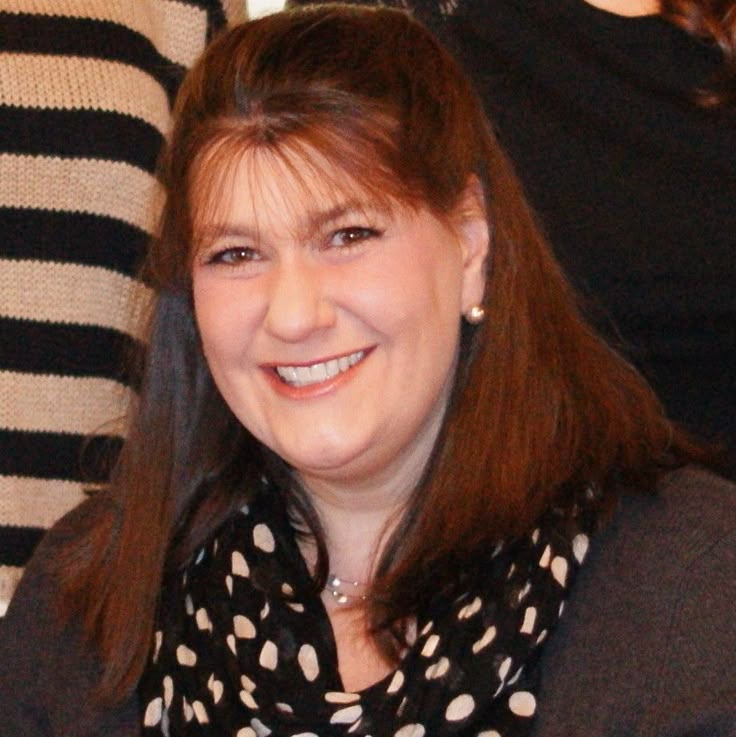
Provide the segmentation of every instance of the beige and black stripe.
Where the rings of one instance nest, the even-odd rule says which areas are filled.
[[[182,77],[216,28],[243,15],[243,0],[13,0],[0,0],[0,373],[0,615],[3,611],[23,566],[43,531],[84,497],[85,489],[102,482],[123,438],[121,419],[135,384],[120,357],[141,348],[138,315],[150,296],[135,276],[156,220],[156,161],[170,121],[170,106]]]

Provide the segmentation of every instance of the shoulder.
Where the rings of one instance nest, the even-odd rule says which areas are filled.
[[[86,542],[101,530],[107,532],[114,526],[116,504],[109,495],[102,493],[69,512],[45,535],[26,569],[5,618],[0,623],[0,712],[3,716],[3,734],[9,737],[37,737],[58,733],[73,737],[100,735],[126,737],[137,734],[136,703],[129,702],[110,710],[96,707],[92,698],[98,672],[97,662],[91,648],[83,639],[75,621],[64,622],[59,618],[57,577],[60,565],[78,552],[83,556]]]
[[[715,548],[721,547],[736,534],[736,485],[704,470],[688,467],[666,475],[660,482],[654,495],[628,494],[623,497],[619,511],[601,535],[598,557],[609,558],[615,549],[620,555],[642,559],[644,563],[656,564],[659,579],[664,570],[678,571],[681,566],[696,565],[699,559],[713,554]],[[663,545],[670,551],[670,557],[662,558]],[[727,564],[734,565],[736,558],[736,549]]]
[[[736,486],[697,469],[684,469],[664,477],[655,496],[627,495],[609,525],[593,539],[588,560],[584,563],[558,629],[542,658],[539,715],[536,736],[612,735],[616,729],[631,735],[669,735],[687,724],[693,735],[730,735],[736,733],[736,671],[723,653],[731,651],[736,637],[733,603],[736,599]]]
[[[19,584],[19,593],[41,580],[48,580],[52,590],[56,589],[54,583],[60,568],[70,563],[78,565],[94,553],[95,545],[104,545],[114,535],[119,522],[121,507],[119,502],[109,491],[99,491],[72,509],[59,519],[44,535],[36,549]]]
[[[116,526],[119,512],[119,505],[112,495],[105,491],[97,493],[65,514],[45,533],[28,564],[21,580],[5,621],[12,620],[16,615],[14,611],[26,601],[33,602],[41,595],[50,604],[56,592],[56,574],[67,552],[77,560],[86,554],[94,538],[112,534]]]

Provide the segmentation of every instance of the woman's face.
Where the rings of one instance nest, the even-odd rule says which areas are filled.
[[[206,359],[221,394],[245,428],[295,469],[308,490],[324,485],[358,488],[384,483],[415,485],[428,457],[439,428],[453,380],[462,312],[482,300],[488,233],[484,217],[477,212],[465,215],[451,226],[424,209],[374,207],[352,187],[340,194],[332,184],[310,179],[308,188],[300,185],[312,170],[302,161],[292,161],[289,169],[271,155],[248,154],[238,165],[218,207],[198,225],[198,233],[206,235],[193,263],[194,308]]]

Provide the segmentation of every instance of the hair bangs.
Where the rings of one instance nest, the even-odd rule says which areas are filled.
[[[400,207],[417,208],[425,202],[417,182],[406,181],[397,175],[391,149],[393,145],[386,134],[378,144],[377,136],[345,138],[341,130],[326,126],[312,127],[300,133],[270,137],[265,135],[260,121],[229,121],[201,150],[192,165],[189,184],[192,237],[188,266],[189,270],[197,253],[226,229],[225,214],[234,198],[249,198],[257,220],[252,224],[258,230],[258,213],[269,207],[277,210],[276,215],[285,221],[293,220],[305,201],[319,202],[321,208],[349,203],[352,209],[388,212]]]

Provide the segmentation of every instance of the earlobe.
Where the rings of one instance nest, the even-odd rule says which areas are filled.
[[[463,262],[462,313],[467,314],[472,308],[482,305],[486,282],[486,271],[490,248],[491,227],[488,220],[482,185],[476,176],[471,175],[456,209],[457,230],[462,250]]]

